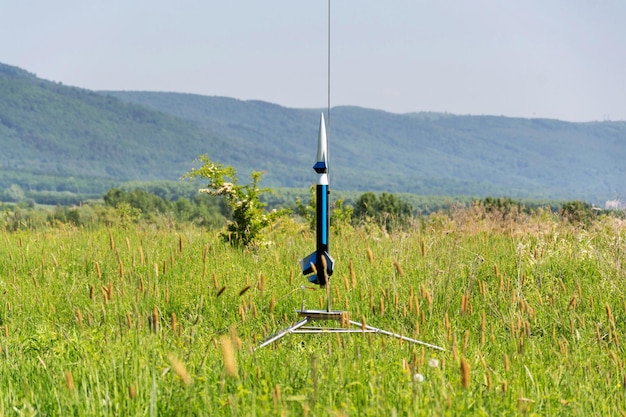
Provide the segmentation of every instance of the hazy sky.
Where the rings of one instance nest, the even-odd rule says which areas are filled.
[[[331,9],[331,105],[355,105],[400,113],[422,111],[555,118],[571,121],[626,120],[626,0],[332,0]],[[318,108],[327,106],[327,0],[14,0],[0,0],[0,62],[31,71],[42,78],[90,89],[171,91],[264,100],[290,107]]]

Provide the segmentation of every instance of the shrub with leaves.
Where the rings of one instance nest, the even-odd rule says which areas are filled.
[[[366,192],[360,196],[356,202],[353,215],[356,221],[365,222],[373,222],[377,224],[388,232],[397,229],[409,226],[413,217],[413,206],[394,195],[384,192],[379,196],[372,192]]]
[[[226,226],[226,230],[222,233],[222,237],[236,246],[254,246],[262,243],[261,230],[272,224],[280,217],[288,213],[288,210],[273,211],[268,213],[264,211],[265,204],[260,201],[261,194],[271,190],[258,188],[262,173],[254,171],[251,175],[251,183],[247,185],[239,185],[235,168],[211,161],[207,155],[201,155],[197,160],[203,164],[200,168],[193,169],[182,177],[188,179],[195,179],[200,178],[208,180],[207,187],[199,190],[201,192],[224,197],[228,205],[232,210],[232,220],[229,220]]]

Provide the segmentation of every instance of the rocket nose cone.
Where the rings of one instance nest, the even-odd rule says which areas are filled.
[[[319,132],[318,139],[318,145],[316,161],[316,165],[323,163],[326,167],[327,163],[327,141],[324,114],[322,113],[321,115]]]

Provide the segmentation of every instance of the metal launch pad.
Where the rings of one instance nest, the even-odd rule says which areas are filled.
[[[289,327],[278,332],[263,341],[256,349],[262,348],[276,341],[289,334],[315,334],[338,333],[376,333],[394,337],[403,341],[420,345],[445,352],[444,348],[395,333],[351,320],[347,312],[341,311],[311,310],[296,310],[299,316],[304,318]],[[310,323],[315,321],[336,321],[341,323],[341,327],[306,326]]]
[[[289,334],[318,334],[341,333],[376,333],[396,338],[400,340],[438,350],[445,351],[445,349],[441,347],[415,339],[352,320],[349,317],[349,313],[345,311],[333,310],[330,307],[330,280],[327,276],[327,310],[308,310],[304,308],[304,285],[303,290],[302,309],[295,311],[302,319],[294,324],[280,331],[265,339],[255,350],[260,349],[276,341]],[[325,327],[308,325],[314,322],[321,322],[332,321],[339,322],[341,327]]]

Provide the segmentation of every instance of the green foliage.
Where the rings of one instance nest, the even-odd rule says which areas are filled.
[[[11,184],[4,192],[4,201],[13,202],[20,202],[26,199],[26,195],[23,189],[19,185],[15,184]]]
[[[598,210],[596,210],[588,203],[576,200],[578,201],[570,201],[562,204],[559,214],[572,224],[585,226],[589,225],[592,220],[596,218],[598,214]]]
[[[331,202],[332,210],[331,208],[330,225],[334,229],[339,230],[342,228],[351,226],[353,218],[354,209],[350,204],[346,204],[345,199],[338,199],[333,203]],[[295,213],[305,219],[309,226],[309,229],[313,231],[316,227],[316,212],[317,208],[316,203],[316,186],[314,185],[309,188],[309,198],[308,202],[305,206],[299,196],[296,200],[296,206]]]
[[[150,222],[163,215],[173,214],[177,221],[190,221],[202,226],[211,228],[218,227],[223,221],[225,213],[221,212],[218,200],[214,197],[198,195],[194,196],[192,200],[180,196],[174,201],[145,190],[136,188],[127,191],[117,188],[111,188],[103,197],[105,205],[115,209],[120,221],[125,224],[132,222],[145,221]]]
[[[337,199],[334,203],[330,220],[331,226],[338,230],[351,226],[353,221],[354,209],[351,205],[345,203],[345,201],[341,199]]]
[[[373,221],[381,227],[388,231],[408,226],[413,218],[413,207],[393,194],[383,193],[379,196],[372,192],[365,192],[356,202],[354,212],[354,217],[360,221],[368,222]]]
[[[310,230],[315,230],[316,226],[316,186],[312,185],[309,189],[309,197],[308,202],[305,206],[299,196],[296,200],[296,208],[295,212],[299,215],[305,219],[309,226]]]
[[[287,214],[287,210],[276,210],[268,213],[264,211],[265,204],[260,201],[261,195],[270,189],[259,189],[258,184],[261,178],[261,172],[253,172],[250,177],[251,183],[247,185],[239,185],[235,168],[212,162],[207,155],[201,155],[198,159],[202,164],[201,168],[194,168],[183,177],[189,179],[195,179],[200,178],[208,181],[207,187],[199,191],[212,195],[224,197],[232,211],[232,220],[227,223],[226,230],[222,235],[224,239],[237,246],[253,246],[263,243],[261,231],[275,222],[278,218]]]
[[[330,294],[332,305],[350,313],[351,319],[446,348],[441,352],[373,333],[287,334],[278,344],[255,351],[261,340],[293,324],[304,299],[307,308],[317,309],[325,294],[300,288],[307,278],[298,276],[297,255],[309,252],[315,239],[306,226],[284,219],[267,232],[276,243],[263,251],[231,250],[218,236],[192,224],[172,223],[168,229],[142,225],[78,227],[68,223],[46,223],[39,229],[20,229],[3,235],[0,253],[0,409],[1,415],[118,416],[179,415],[244,416],[308,415],[313,416],[537,415],[554,416],[621,415],[626,406],[624,383],[624,322],[626,224],[621,220],[602,215],[583,229],[557,216],[526,212],[512,221],[485,215],[485,209],[475,205],[425,217],[422,227],[387,233],[376,229],[346,228],[331,238],[336,267]],[[225,369],[230,360],[236,365],[234,371]]]

